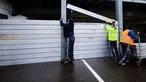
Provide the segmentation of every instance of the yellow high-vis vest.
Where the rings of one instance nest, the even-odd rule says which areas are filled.
[[[121,43],[125,43],[130,45],[134,45],[134,40],[129,36],[128,35],[128,34],[130,30],[126,30],[122,32],[120,40]]]
[[[108,33],[108,40],[111,41],[117,41],[118,39],[118,32],[117,34],[118,28],[116,28],[116,29],[111,27],[111,26],[106,24],[106,28]]]

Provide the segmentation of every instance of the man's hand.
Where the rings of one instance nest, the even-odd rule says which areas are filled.
[[[71,13],[73,13],[73,10],[71,10]]]
[[[140,36],[139,30],[137,33],[138,36]]]
[[[62,19],[64,18],[60,18],[60,21],[64,20]]]
[[[60,24],[62,22],[63,18],[60,18]]]

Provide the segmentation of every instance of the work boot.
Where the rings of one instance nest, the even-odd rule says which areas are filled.
[[[67,64],[70,62],[67,60],[62,63]]]
[[[73,63],[74,62],[70,59],[69,58],[69,63]]]
[[[71,58],[70,60],[69,58],[69,63],[73,63],[74,59],[75,58]]]
[[[123,62],[119,62],[118,64],[123,66],[127,65]]]

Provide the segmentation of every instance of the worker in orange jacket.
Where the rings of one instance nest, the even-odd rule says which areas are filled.
[[[127,65],[125,64],[126,58],[127,57],[129,50],[130,52],[130,46],[134,46],[135,33],[134,32],[132,29],[132,26],[128,25],[127,29],[126,29],[122,32],[120,40],[120,44],[122,48],[122,53],[119,61],[118,64],[123,65]]]

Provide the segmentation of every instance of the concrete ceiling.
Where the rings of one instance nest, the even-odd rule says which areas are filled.
[[[47,19],[56,20],[60,19],[61,5],[61,0],[7,0],[12,3],[14,7],[13,15],[16,15],[21,14],[26,16],[31,19]],[[107,16],[111,18],[115,18],[115,2],[110,0],[68,0],[67,2],[69,3],[77,6],[94,12],[102,15]],[[123,12],[124,20],[125,22],[138,21],[142,21],[146,20],[146,4],[134,3],[124,2],[123,5]],[[79,13],[75,12],[75,16],[76,21],[97,21],[97,19],[92,18]],[[86,20],[87,19],[89,20]]]

